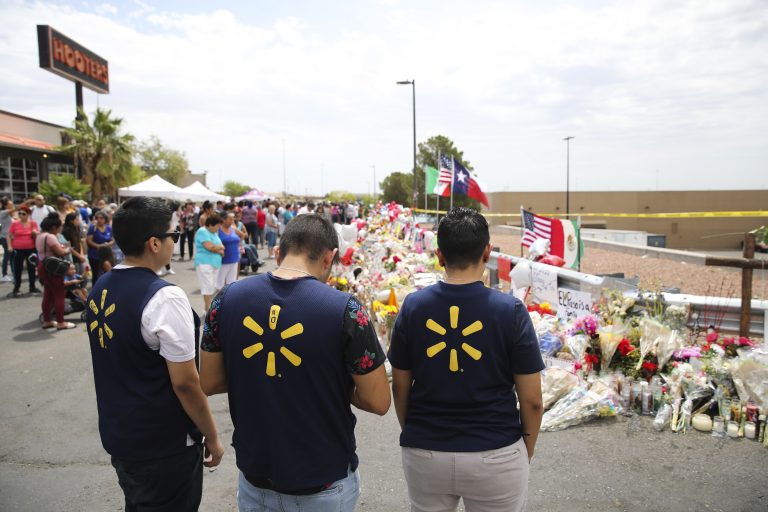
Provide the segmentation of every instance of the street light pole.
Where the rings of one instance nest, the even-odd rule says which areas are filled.
[[[399,85],[412,85],[412,96],[413,128],[413,177],[412,200],[412,207],[415,208],[417,204],[417,198],[416,165],[417,154],[416,135],[416,124],[415,89],[415,79],[410,80],[396,82]]]
[[[569,212],[570,214],[569,201],[569,191],[570,193],[569,186],[569,148],[570,140],[574,139],[574,136],[568,136],[562,140],[566,141],[567,151],[567,172],[566,177],[567,175],[566,190],[566,215],[567,219],[570,219]]]

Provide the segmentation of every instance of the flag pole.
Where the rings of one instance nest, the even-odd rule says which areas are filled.
[[[577,218],[578,233],[577,236],[577,269],[580,273],[581,269],[581,259],[582,255],[581,250],[582,246],[581,235],[581,217],[580,214]]]
[[[524,223],[523,212],[524,208],[521,204],[520,209],[520,256],[523,257],[523,243],[524,231],[525,231],[524,227]]]
[[[451,187],[450,202],[450,206],[449,211],[452,210],[453,206],[453,195],[454,189],[455,173],[455,169],[454,158],[452,155],[451,160],[451,173],[452,171],[451,178]]]

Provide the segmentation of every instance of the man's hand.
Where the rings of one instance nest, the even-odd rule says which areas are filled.
[[[207,467],[211,468],[219,465],[223,456],[224,449],[217,436],[213,438],[204,438],[204,445],[203,464]]]

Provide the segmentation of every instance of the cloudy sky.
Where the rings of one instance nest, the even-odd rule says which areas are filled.
[[[273,192],[283,190],[283,146],[288,189],[295,193],[319,193],[337,189],[370,192],[375,165],[378,181],[392,171],[410,171],[412,164],[411,87],[395,85],[397,80],[416,79],[417,140],[440,134],[450,137],[465,154],[489,190],[565,190],[566,175],[566,136],[571,136],[570,190],[768,189],[768,9],[764,0],[404,1],[397,0],[317,2],[308,0],[204,1],[199,0],[83,2],[0,0],[0,109],[68,126],[74,115],[74,84],[38,67],[36,24],[47,24],[110,61],[111,94],[100,96],[86,89],[85,106],[90,113],[99,105],[126,119],[127,130],[141,139],[155,133],[166,145],[185,152],[194,172],[206,170],[213,189],[229,178]]]

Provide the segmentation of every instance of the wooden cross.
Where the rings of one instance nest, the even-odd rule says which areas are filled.
[[[705,259],[705,265],[710,266],[719,266],[741,268],[742,272],[741,303],[741,311],[739,332],[740,336],[748,337],[751,317],[752,283],[753,269],[766,269],[766,260],[754,259],[755,247],[755,235],[752,233],[745,233],[743,252],[743,258],[731,258],[708,256]]]

